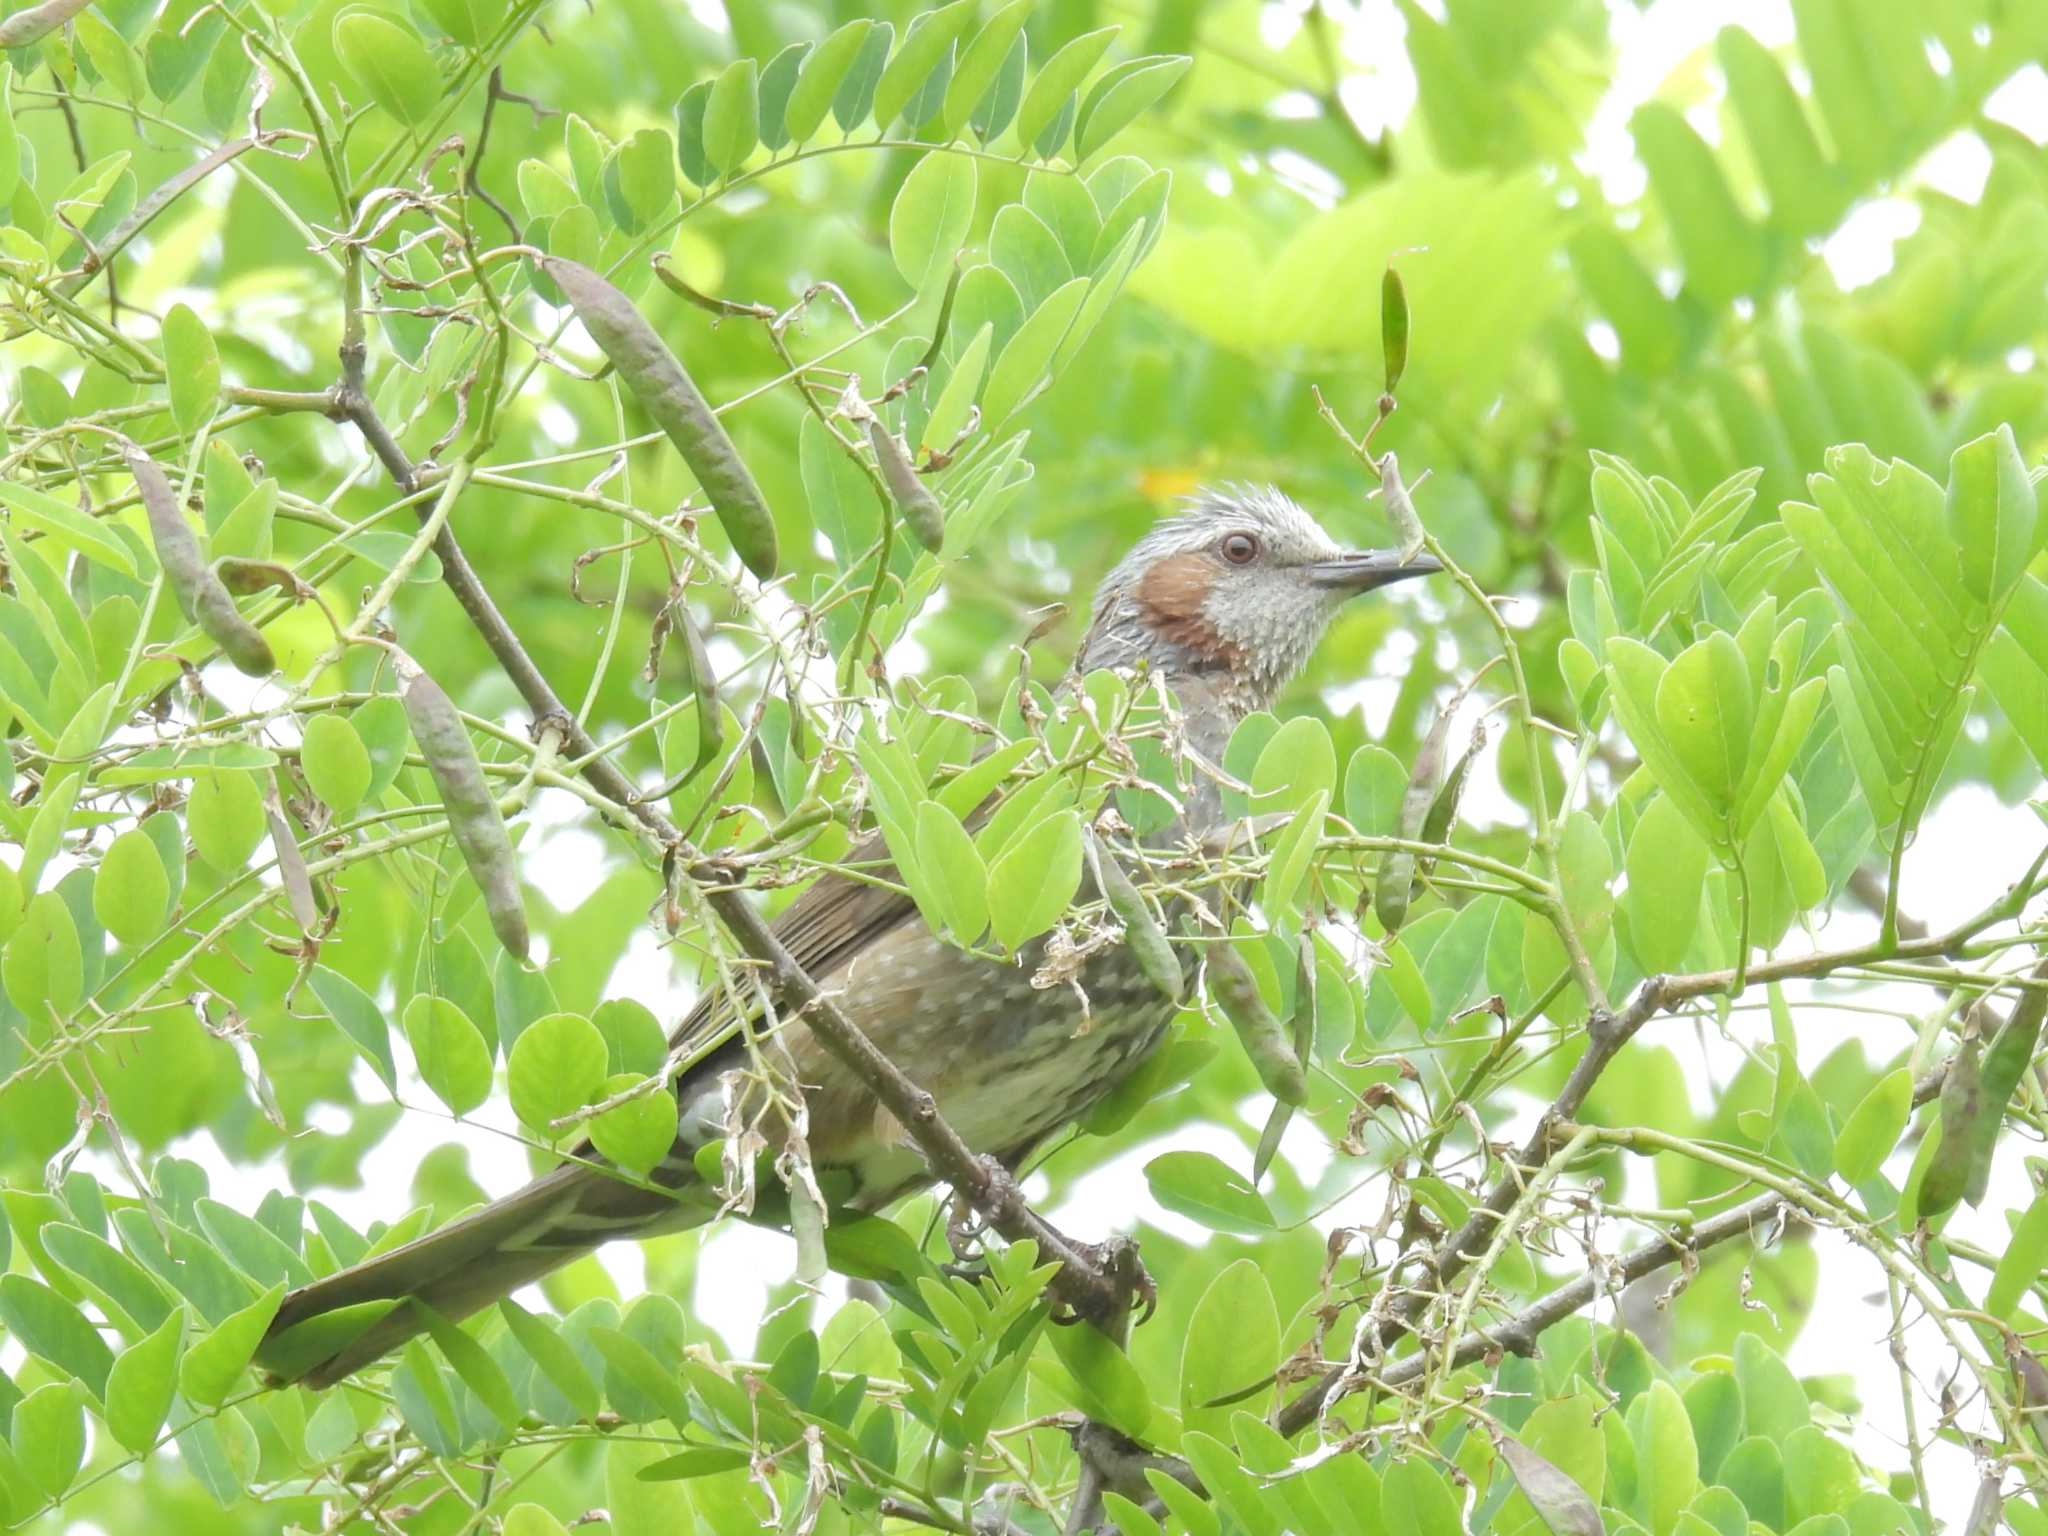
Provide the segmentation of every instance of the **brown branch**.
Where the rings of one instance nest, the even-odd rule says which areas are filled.
[[[1518,1156],[1454,1233],[1419,1261],[1440,1286],[1448,1286],[1487,1245],[1496,1225],[1524,1189],[1528,1171],[1541,1166],[1552,1150],[1557,1126],[1574,1118],[1598,1080],[1626,1044],[1658,1014],[1693,999],[1730,990],[1737,983],[1737,972],[1731,969],[1680,976],[1655,976],[1644,980],[1626,1009],[1619,1015],[1598,1011],[1589,1018],[1587,1048]],[[1945,957],[1957,951],[1985,927],[2014,915],[2031,892],[2041,864],[2038,859],[2033,869],[1994,906],[1945,933],[1887,947],[1882,942],[1766,963],[1748,968],[1749,983],[1823,976],[1845,968],[1888,959]],[[1312,1423],[1349,1371],[1349,1366],[1331,1369],[1282,1409],[1274,1422],[1289,1437]],[[1390,1347],[1428,1307],[1435,1292],[1417,1287],[1398,1300],[1379,1329],[1381,1348]]]
[[[639,821],[654,840],[682,856],[684,873],[705,890],[707,900],[742,951],[763,967],[775,992],[803,1018],[813,1033],[885,1106],[915,1143],[935,1177],[951,1185],[1007,1241],[1033,1240],[1041,1257],[1060,1263],[1049,1290],[1077,1316],[1097,1325],[1113,1325],[1130,1312],[1134,1292],[1131,1282],[1052,1227],[1027,1203],[1015,1178],[999,1162],[976,1153],[940,1115],[934,1097],[899,1070],[802,968],[741,890],[729,886],[730,871],[698,856],[664,814],[643,799],[637,787],[568,711],[498,608],[458,543],[451,523],[445,523],[432,544],[448,588],[536,717],[560,719],[567,729],[566,755],[583,760],[581,773],[594,789]],[[336,407],[357,427],[404,495],[418,489],[417,471],[361,389],[363,354],[360,339],[342,349],[343,377],[335,392]]]

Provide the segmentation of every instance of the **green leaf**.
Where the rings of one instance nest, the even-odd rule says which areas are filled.
[[[1095,83],[1081,103],[1076,124],[1076,163],[1084,163],[1139,116],[1165,96],[1191,66],[1192,60],[1186,57],[1149,56],[1128,61],[1109,70]]]
[[[1647,1515],[1652,1536],[1668,1536],[1699,1489],[1698,1455],[1690,1419],[1677,1392],[1665,1381],[1657,1380],[1644,1395],[1645,1406],[1643,1426],[1636,1434],[1638,1502]]]
[[[597,1383],[551,1321],[539,1318],[507,1298],[497,1305],[521,1349],[532,1359],[543,1377],[566,1399],[580,1418],[590,1418],[600,1410],[601,1398]]]
[[[759,109],[759,135],[761,144],[773,154],[789,145],[788,109],[803,66],[814,50],[810,42],[795,42],[783,47],[762,70],[758,89]]]
[[[1835,1167],[1850,1184],[1859,1185],[1877,1175],[1887,1155],[1898,1145],[1910,1113],[1914,1081],[1910,1070],[1902,1068],[1881,1078],[1855,1107],[1836,1138],[1834,1150]]]
[[[152,1448],[168,1415],[178,1380],[178,1365],[185,1324],[183,1309],[173,1309],[155,1331],[128,1348],[114,1362],[108,1379],[105,1420],[116,1441],[132,1452],[140,1455]]]
[[[1135,1438],[1143,1435],[1152,1418],[1152,1395],[1144,1379],[1118,1345],[1098,1329],[1084,1326],[1050,1328],[1044,1331],[1060,1361],[1074,1381],[1083,1411]]]
[[[1381,1490],[1381,1516],[1387,1530],[1401,1532],[1403,1536],[1459,1536],[1463,1529],[1459,1499],[1441,1473],[1425,1459],[1413,1456],[1392,1462],[1384,1471]]]
[[[982,395],[984,422],[992,434],[1036,393],[1045,380],[1054,355],[1067,336],[1091,288],[1091,279],[1079,276],[1061,287],[1034,311],[999,354]]]
[[[591,1119],[589,1136],[599,1152],[619,1166],[644,1177],[669,1154],[676,1141],[679,1105],[672,1089],[662,1085]],[[603,1097],[609,1097],[648,1079],[640,1073],[622,1072],[610,1076],[603,1085]]]
[[[58,1500],[70,1487],[83,1462],[85,1447],[84,1409],[76,1387],[69,1383],[50,1383],[36,1389],[14,1405],[10,1437],[19,1466],[35,1490],[46,1499]]]
[[[286,1288],[281,1281],[248,1306],[224,1319],[210,1332],[187,1348],[179,1372],[180,1390],[187,1399],[209,1407],[218,1407],[224,1402],[255,1355],[282,1300]]]
[[[1944,508],[1947,526],[1961,563],[1963,584],[1974,597],[1993,607],[2003,604],[2035,554],[2038,514],[2036,493],[2010,424],[2002,424],[1994,432],[1965,443],[1952,455]]]
[[[1256,1261],[1244,1257],[1224,1267],[1209,1284],[1190,1314],[1180,1359],[1179,1404],[1184,1428],[1221,1435],[1237,1408],[1260,1413],[1272,1395],[1271,1385],[1261,1385],[1247,1396],[1245,1391],[1271,1372],[1280,1355],[1280,1323],[1271,1287]]]
[[[989,872],[957,815],[936,801],[924,801],[917,810],[917,862],[939,908],[945,924],[957,942],[967,946],[977,941],[988,926],[990,901]]]
[[[2048,1192],[2037,1195],[2015,1227],[1997,1263],[1983,1301],[1982,1311],[2013,1324],[2017,1321],[2019,1304],[2048,1268]]]
[[[1259,900],[1262,910],[1270,917],[1293,910],[1322,838],[1329,791],[1317,788],[1306,803],[1297,808],[1274,842]]]
[[[925,155],[906,177],[893,202],[889,218],[889,246],[899,272],[920,293],[944,280],[971,226],[976,199],[977,178],[975,162],[957,155],[935,150]]]
[[[866,119],[872,106],[879,81],[887,62],[894,35],[893,27],[887,21],[877,21],[862,38],[859,50],[833,97],[832,112],[835,120],[843,130],[850,132]]]
[[[56,890],[46,890],[29,899],[23,918],[0,955],[0,983],[17,1010],[36,1023],[38,1034],[47,1027],[52,1014],[66,1016],[79,1006],[84,994],[84,970],[78,930],[67,904]]]
[[[196,850],[216,872],[225,875],[239,874],[268,832],[260,788],[251,772],[210,769],[196,773],[187,805],[187,827]]]
[[[219,355],[210,328],[188,305],[175,304],[164,316],[161,336],[172,418],[181,434],[194,435],[212,416],[221,385]]]
[[[373,766],[370,754],[355,725],[347,717],[332,711],[315,715],[306,724],[301,741],[300,762],[309,786],[338,818],[345,818],[363,802],[373,782]]]
[[[712,86],[705,108],[702,133],[705,156],[721,176],[729,177],[742,166],[759,141],[759,84],[756,60],[743,57],[728,65]]]
[[[574,1112],[599,1093],[607,1077],[609,1053],[603,1036],[588,1019],[573,1013],[558,1013],[539,1019],[517,1036],[508,1058],[508,1086],[513,1109],[523,1123],[545,1134],[550,1122]]]
[[[511,1385],[498,1361],[468,1332],[423,1302],[414,1299],[410,1304],[423,1319],[435,1344],[467,1387],[496,1419],[500,1433],[509,1433],[519,1425],[521,1415]]]
[[[428,52],[413,32],[374,10],[353,10],[342,13],[334,22],[333,38],[336,54],[375,104],[413,130],[422,129],[432,120],[442,101],[442,82]]]
[[[997,76],[1035,7],[1035,0],[1015,0],[1000,10],[963,50],[947,89],[940,117],[941,132],[948,141],[957,137],[995,82]]]
[[[650,228],[676,201],[675,160],[671,138],[666,130],[651,127],[637,130],[618,147],[607,167],[607,190],[622,228],[633,234]]]
[[[404,1016],[404,1028],[421,1076],[431,1091],[458,1117],[466,1115],[488,1100],[493,1075],[491,1051],[477,1028],[457,1004],[443,997],[419,994],[408,1003]]]
[[[688,1491],[673,1481],[648,1479],[646,1473],[667,1456],[669,1447],[620,1436],[605,1448],[605,1499],[610,1531],[616,1536],[672,1536],[698,1528],[695,1509]]]
[[[114,1360],[110,1349],[77,1309],[45,1286],[23,1274],[0,1275],[0,1321],[23,1347],[83,1381],[96,1397],[104,1398],[108,1374]]]
[[[675,110],[677,162],[684,176],[696,187],[707,188],[718,179],[718,169],[706,151],[705,124],[710,94],[716,82],[704,80],[693,84],[679,97]]]
[[[1736,1380],[1742,1391],[1746,1426],[1751,1434],[1782,1444],[1792,1432],[1810,1422],[1810,1408],[1805,1391],[1781,1357],[1764,1340],[1749,1332],[1738,1336],[1734,1352]]]
[[[425,8],[437,26],[450,38],[465,48],[476,49],[483,47],[502,20],[503,8],[496,0],[424,0]]]
[[[842,81],[860,53],[874,22],[865,17],[846,22],[821,41],[805,60],[787,100],[783,125],[790,143],[803,144],[819,129]]]
[[[1147,1163],[1144,1171],[1151,1194],[1162,1206],[1214,1230],[1258,1237],[1271,1232],[1276,1223],[1267,1204],[1250,1182],[1209,1153],[1191,1151],[1165,1153]]]
[[[926,454],[947,453],[966,424],[985,375],[993,332],[992,324],[984,323],[959,355],[920,436]]]
[[[1717,629],[1682,652],[1666,670],[1656,692],[1656,717],[1661,731],[1697,790],[1725,819],[1734,808],[1737,787],[1742,783],[1755,707],[1748,671],[1734,637]]]
[[[390,1045],[388,1025],[380,1008],[353,981],[328,967],[316,965],[309,971],[307,980],[318,1002],[338,1028],[356,1044],[391,1093],[396,1094],[396,1068]]]
[[[94,910],[102,926],[122,944],[138,945],[160,933],[169,910],[171,884],[153,839],[138,827],[118,835],[102,857],[93,890]]]
[[[589,1017],[607,1043],[609,1072],[651,1075],[662,1070],[668,1048],[661,1026],[647,1007],[634,999],[620,998],[600,1002]]]
[[[60,500],[34,488],[0,480],[0,502],[8,506],[17,525],[40,532],[51,541],[134,579],[139,574],[131,548],[104,524]]]
[[[979,0],[955,0],[949,4],[915,18],[902,43],[881,73],[873,94],[873,112],[877,125],[886,130],[920,92],[948,54],[957,37],[975,18]]]
[[[1699,924],[1702,894],[1710,850],[1670,796],[1659,794],[1649,802],[1631,835],[1626,856],[1627,887],[1623,898],[1632,948],[1644,969],[1651,973],[1679,970]]]
[[[1051,158],[1064,146],[1065,132],[1049,145],[1039,142],[1072,106],[1080,86],[1101,59],[1121,29],[1116,25],[1079,35],[1056,50],[1040,70],[1025,95],[1016,120],[1018,141],[1043,159]]]
[[[1072,810],[1062,810],[1039,821],[1002,852],[991,865],[987,880],[991,927],[998,942],[1012,950],[1050,929],[1064,914],[1079,888],[1084,860],[1079,815]]]
[[[565,1529],[552,1513],[539,1504],[528,1502],[513,1506],[507,1513],[501,1527],[502,1536],[567,1536]]]

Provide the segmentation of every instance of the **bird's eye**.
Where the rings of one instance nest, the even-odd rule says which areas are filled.
[[[1259,554],[1259,545],[1257,539],[1249,533],[1240,531],[1226,535],[1220,545],[1220,550],[1225,559],[1236,565],[1250,564]]]

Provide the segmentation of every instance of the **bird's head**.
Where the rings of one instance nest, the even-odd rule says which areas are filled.
[[[1094,619],[1079,658],[1080,671],[1147,664],[1174,685],[1198,678],[1210,683],[1239,715],[1266,706],[1308,658],[1342,603],[1355,595],[1442,568],[1434,558],[1422,554],[1405,563],[1392,551],[1347,551],[1336,544],[1307,512],[1275,488],[1232,485],[1201,491],[1182,512],[1155,525],[1106,577],[1097,595]]]

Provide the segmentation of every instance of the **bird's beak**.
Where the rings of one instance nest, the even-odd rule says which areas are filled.
[[[1441,563],[1432,556],[1420,552],[1404,562],[1398,551],[1353,551],[1304,567],[1313,585],[1353,593],[1363,593],[1400,581],[1441,571]]]

